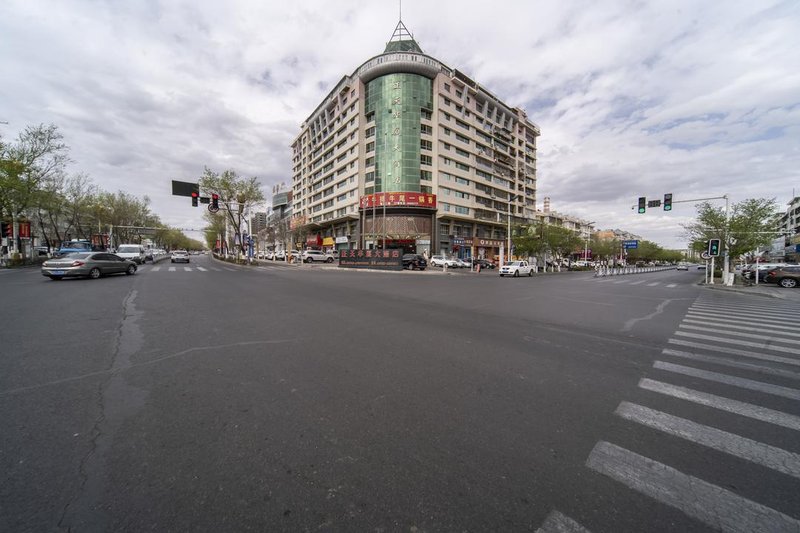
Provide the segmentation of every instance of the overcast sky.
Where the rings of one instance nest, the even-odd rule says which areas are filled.
[[[426,53],[469,75],[508,104],[522,107],[540,127],[538,201],[549,195],[553,209],[594,221],[599,229],[621,228],[668,247],[684,247],[681,225],[694,217],[694,203],[676,204],[671,214],[652,208],[643,216],[631,209],[640,195],[655,199],[672,192],[676,201],[729,194],[733,202],[759,197],[776,198],[782,211],[800,186],[800,1],[538,1],[404,0],[402,20]],[[219,172],[230,167],[245,176],[258,176],[268,197],[274,183],[291,182],[290,145],[300,126],[343,75],[349,75],[364,61],[382,52],[399,19],[398,2],[369,0],[221,1],[3,0],[0,4],[0,117],[0,135],[9,142],[27,125],[57,124],[71,150],[70,173],[86,172],[102,189],[150,196],[152,209],[165,223],[182,228],[202,228],[201,207],[191,208],[189,199],[171,196],[171,180],[197,181],[206,165]]]

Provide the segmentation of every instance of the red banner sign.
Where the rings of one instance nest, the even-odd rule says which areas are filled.
[[[19,222],[18,226],[19,228],[19,238],[29,239],[31,236],[31,222]]]
[[[408,206],[417,207],[436,208],[436,195],[416,192],[385,192],[362,196],[360,199],[360,208],[364,209],[387,206]]]

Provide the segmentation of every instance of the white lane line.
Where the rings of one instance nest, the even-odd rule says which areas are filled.
[[[728,312],[740,314],[757,314],[772,315],[780,317],[790,313],[796,313],[800,310],[800,306],[780,304],[777,303],[771,306],[745,306],[705,303],[696,303],[691,306],[694,308],[709,310],[718,310],[724,312]]]
[[[726,313],[706,311],[697,311],[693,309],[690,309],[686,311],[688,315],[717,317],[733,319],[739,322],[756,323],[769,323],[766,321],[776,321],[783,325],[787,325],[791,324],[796,325],[800,325],[800,321],[788,319],[785,315],[781,316],[768,317],[760,314],[756,316],[752,316],[740,313]]]
[[[557,511],[553,510],[547,517],[545,521],[540,528],[537,529],[535,533],[590,533],[590,531],[579,524],[579,523]]]
[[[738,355],[751,358],[797,366],[800,366],[800,360],[784,357],[743,350],[739,350],[732,348],[693,342],[670,338],[667,342],[671,344],[707,350],[714,352],[721,352],[728,355]]]
[[[174,272],[176,271],[176,267],[169,267],[168,270],[170,272]]]
[[[795,372],[788,370],[774,368],[760,364],[730,360],[730,359],[714,356],[668,349],[664,349],[661,354],[687,359],[747,370],[758,373],[783,377],[800,380],[800,373]]]
[[[644,283],[645,283],[646,280],[641,280],[631,283],[631,285],[638,285]]]
[[[151,271],[158,271],[162,268],[159,266],[155,266],[151,268]]]
[[[722,334],[740,337],[765,340],[773,342],[777,342],[800,345],[800,340],[784,339],[774,335],[764,335],[734,331],[725,331],[714,328],[703,327],[699,326],[680,324],[679,328],[701,331],[712,333]]]
[[[622,280],[616,281],[613,283],[617,284],[621,284],[626,283],[630,280],[625,279],[627,280]]]
[[[753,380],[690,367],[661,361],[656,361],[653,366],[657,369],[694,377],[747,389],[796,400],[800,400],[800,390]]]
[[[187,266],[182,268],[184,268],[184,271],[192,271],[192,268]]]
[[[737,495],[725,489],[679,471],[673,468],[605,441],[600,441],[595,446],[586,462],[586,466],[662,503],[677,509],[717,530],[746,533],[757,531],[779,532],[800,530],[800,521],[763,505]]]
[[[608,278],[610,279],[603,279],[596,281],[599,283],[605,283],[613,281],[613,278]]]
[[[656,286],[660,284],[660,282],[653,282],[655,283],[650,283],[646,285],[649,287]]]
[[[681,399],[739,415],[777,425],[791,429],[800,431],[800,417],[786,413],[755,405],[710,394],[679,386],[656,381],[644,377],[639,383],[639,388]]]
[[[669,288],[673,288],[677,286],[678,285],[673,283],[671,284],[667,284],[666,287]]]
[[[197,270],[205,272],[206,270],[207,272],[207,269],[203,267],[197,266],[199,267],[196,267]]]
[[[695,339],[708,340],[741,346],[760,349],[800,355],[800,349],[791,348],[780,346],[775,346],[768,343],[751,342],[747,341],[709,335],[698,334],[680,331],[676,331],[674,335],[682,337],[687,337]]]
[[[800,479],[800,455],[786,450],[740,436],[639,405],[622,401],[614,413],[623,418],[693,442],[749,461]]]
[[[781,331],[775,330],[778,326],[768,326],[752,327],[741,325],[741,321],[724,321],[716,319],[705,319],[701,320],[689,318],[685,318],[682,323],[697,324],[709,326],[722,327],[728,329],[733,329],[745,331],[750,331],[766,333],[774,333],[777,335],[795,337],[800,337],[800,333],[794,332],[798,329],[787,325],[785,329],[793,331]]]

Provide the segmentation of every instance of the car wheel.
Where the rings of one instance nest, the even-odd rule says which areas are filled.
[[[783,278],[778,282],[781,287],[788,288],[793,288],[797,286],[797,280],[796,280],[792,278]]]
[[[134,275],[137,269],[134,265],[129,265],[126,271],[127,276],[128,275]]]
[[[63,279],[63,277],[61,276],[50,276],[50,279],[53,281],[59,281]]]
[[[514,273],[513,277],[519,277],[519,270],[516,270]]]
[[[98,279],[101,275],[101,271],[97,268],[92,268],[89,273],[89,277],[92,279]]]
[[[529,277],[532,277],[532,271],[529,271],[528,274]]]
[[[171,258],[171,263],[175,263],[176,262],[172,259]]]
[[[504,274],[502,273],[500,273],[500,277],[504,277]]]
[[[327,263],[331,263],[333,262],[333,258],[331,257],[327,258],[326,261]]]

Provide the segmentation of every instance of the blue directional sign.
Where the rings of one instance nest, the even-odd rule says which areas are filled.
[[[638,248],[638,240],[625,240],[621,242],[624,249],[634,249]]]

